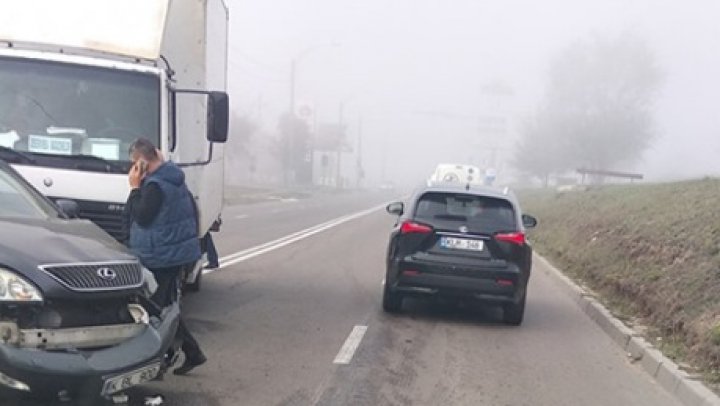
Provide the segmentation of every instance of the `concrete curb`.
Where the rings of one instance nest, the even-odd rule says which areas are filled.
[[[674,396],[685,406],[720,406],[720,398],[700,381],[679,368],[673,361],[666,357],[643,338],[620,320],[616,318],[590,293],[578,285],[554,266],[546,259],[538,254],[534,254],[536,258],[545,265],[552,277],[558,281],[559,285],[598,326],[618,345],[626,352],[631,362],[638,362],[644,371],[650,375],[658,384]]]

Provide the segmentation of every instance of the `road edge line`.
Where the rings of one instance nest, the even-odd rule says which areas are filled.
[[[560,283],[566,292],[588,317],[596,323],[628,356],[632,362],[639,362],[642,369],[660,386],[673,396],[685,406],[720,406],[720,397],[707,387],[701,380],[695,379],[685,371],[681,370],[675,362],[665,356],[651,344],[619,319],[613,316],[607,308],[595,299],[594,295],[581,287],[540,254],[534,253],[535,257],[543,263],[548,271],[544,272]]]

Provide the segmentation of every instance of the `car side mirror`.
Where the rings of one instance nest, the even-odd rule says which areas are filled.
[[[526,228],[532,228],[536,227],[538,222],[536,218],[530,215],[523,214],[522,217],[523,226]]]
[[[65,199],[60,199],[56,201],[56,204],[62,213],[69,218],[78,218],[80,210],[78,205],[76,201]]]
[[[228,93],[213,91],[208,93],[207,120],[207,140],[211,142],[220,143],[226,142],[228,137],[229,123],[229,98]]]
[[[401,216],[404,212],[404,204],[401,202],[394,202],[386,206],[386,211],[391,214]]]

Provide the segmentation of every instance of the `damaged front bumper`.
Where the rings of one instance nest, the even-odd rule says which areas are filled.
[[[43,329],[25,330],[13,329],[7,325],[0,336],[0,386],[18,391],[51,396],[61,393],[68,393],[80,396],[96,396],[109,394],[116,390],[115,381],[129,372],[143,369],[162,361],[166,352],[173,342],[180,316],[179,303],[165,309],[160,317],[150,319],[148,323],[127,324],[53,330]]]

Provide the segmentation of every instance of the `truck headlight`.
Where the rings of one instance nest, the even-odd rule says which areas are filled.
[[[42,302],[43,299],[40,291],[24,278],[17,274],[9,270],[0,267],[0,302]]]

